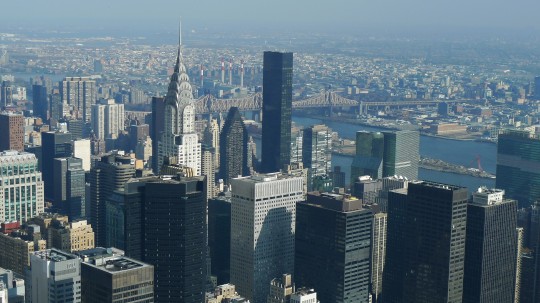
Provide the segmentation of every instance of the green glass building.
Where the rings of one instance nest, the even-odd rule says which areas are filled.
[[[498,137],[496,177],[496,188],[504,189],[508,198],[518,200],[519,208],[530,206],[535,200],[540,199],[540,137],[531,135],[528,131],[508,130],[503,130]]]

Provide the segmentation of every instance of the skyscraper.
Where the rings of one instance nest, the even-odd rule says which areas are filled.
[[[134,165],[130,157],[119,155],[112,153],[101,156],[101,161],[97,161],[90,172],[90,222],[94,230],[96,237],[96,245],[101,246],[106,243],[106,200],[111,196],[114,191],[123,189],[124,185],[135,173]]]
[[[215,156],[215,149],[206,145],[202,145],[201,148],[202,159],[201,164],[201,175],[206,176],[207,182],[207,198],[210,199],[214,197],[215,195],[216,182],[215,181],[215,162],[214,164]]]
[[[54,172],[53,165],[54,163],[53,158],[71,157],[72,154],[71,133],[56,131],[58,132],[42,132],[42,169],[43,179],[45,186],[45,199],[54,200],[54,189],[53,185],[54,181]]]
[[[381,302],[380,297],[382,290],[383,273],[385,264],[387,229],[387,222],[388,214],[384,212],[376,212],[373,217],[372,245],[371,276],[371,291],[373,302]]]
[[[310,192],[313,188],[313,179],[317,177],[328,176],[331,170],[332,144],[332,133],[330,129],[324,125],[316,125],[314,126],[308,127],[303,130],[302,156],[304,167],[308,168],[308,189]]]
[[[144,253],[143,260],[155,266],[155,302],[173,302],[196,303],[204,302],[206,277],[207,232],[206,227],[206,190],[204,177],[190,177],[177,179],[166,179],[147,183],[145,192]]]
[[[473,200],[467,205],[467,219],[465,264],[463,294],[463,303],[490,302],[513,302],[515,291],[516,264],[517,242],[517,201],[504,198],[504,190],[481,188],[473,194]]]
[[[59,210],[68,215],[71,220],[85,217],[85,173],[83,169],[82,159],[70,157],[68,158],[55,158],[53,166],[54,174],[54,196],[54,204]]]
[[[372,224],[373,215],[371,210],[362,207],[362,201],[353,197],[332,193],[309,193],[306,202],[297,203],[295,271],[295,280],[298,285],[305,285],[316,289],[321,302],[334,302],[338,303],[351,302],[369,302],[370,272],[370,259]]]
[[[498,135],[497,154],[496,187],[505,190],[505,193],[508,198],[518,200],[519,208],[530,206],[535,200],[540,198],[540,159],[538,155],[540,152],[540,137],[532,135],[527,131],[508,130],[504,130]]]
[[[24,151],[24,116],[17,114],[9,113],[0,113],[0,151],[11,150]]]
[[[180,43],[178,51],[177,59],[165,99],[164,131],[159,142],[158,165],[163,165],[165,158],[173,156],[177,158],[178,164],[190,167],[193,171],[194,175],[200,175],[201,169],[201,145],[198,141],[198,136],[195,130],[195,106],[193,102],[193,95],[192,90],[183,60],[182,51],[182,46]]]
[[[231,196],[219,196],[208,200],[208,244],[210,252],[211,262],[211,268],[212,274],[216,276],[218,285],[225,283],[230,281],[230,256],[231,224]]]
[[[113,98],[106,100],[102,100],[99,104],[95,104],[91,106],[92,112],[91,120],[92,122],[92,128],[96,137],[100,139],[117,138],[119,132],[124,130],[124,104],[116,104]]]
[[[67,77],[59,83],[61,99],[63,104],[68,104],[73,110],[78,112],[78,116],[82,118],[85,122],[89,122],[91,118],[91,106],[96,103],[97,98],[96,95],[96,83],[88,77]]]
[[[44,185],[41,174],[38,170],[38,161],[34,154],[24,152],[10,151],[0,152],[0,181],[0,223],[6,222],[17,221],[23,223],[44,211]]]
[[[81,303],[81,260],[76,256],[53,248],[44,251],[34,252],[31,256],[31,302],[36,303],[67,302]]]
[[[238,292],[254,303],[264,303],[269,293],[269,284],[271,280],[285,273],[290,273],[294,271],[294,243],[296,208],[296,203],[303,200],[303,179],[274,173],[239,178],[231,180],[232,190],[231,213],[231,255],[230,266],[231,283],[237,286]]]
[[[418,180],[418,163],[420,159],[419,152],[419,131],[403,130],[401,131],[387,132],[383,132],[384,138],[383,177],[395,176],[401,176],[411,180]]]
[[[219,167],[220,155],[219,156],[220,150],[220,127],[216,119],[210,119],[204,132],[204,143],[211,147],[215,149],[214,162],[216,171]]]
[[[248,133],[239,111],[237,107],[232,107],[229,111],[224,125],[220,135],[220,178],[223,179],[225,184],[230,184],[231,179],[241,176],[249,175],[247,147],[248,137]]]
[[[150,129],[150,136],[152,140],[152,169],[155,174],[159,173],[160,165],[158,158],[159,149],[158,151],[159,142],[161,139],[164,128],[164,120],[163,118],[165,114],[165,103],[164,98],[160,97],[152,97],[152,111]]]
[[[33,108],[32,106],[34,116],[39,117],[43,119],[43,121],[48,121],[49,100],[48,96],[47,87],[43,85],[33,85],[32,87],[33,95],[32,93],[33,99]]]
[[[384,135],[379,132],[374,132],[372,133],[364,131],[358,131],[356,134],[356,153],[351,168],[351,184],[357,181],[358,177],[368,175],[373,179],[378,179],[383,177],[384,138]]]
[[[383,290],[384,302],[461,302],[463,294],[463,284],[468,192],[466,188],[424,181],[409,182],[404,209],[405,213],[394,212],[394,202],[390,199],[396,199],[400,205],[403,200],[403,196],[391,194],[389,202],[387,253],[385,270],[382,276],[391,278],[387,281],[383,279]],[[398,231],[398,235],[391,235],[395,230],[396,222],[405,232]],[[396,266],[395,256],[401,264]]]
[[[264,52],[263,75],[263,106],[262,139],[261,172],[266,173],[277,172],[290,162],[291,146],[292,83],[293,71],[293,53],[288,53],[270,52]]]

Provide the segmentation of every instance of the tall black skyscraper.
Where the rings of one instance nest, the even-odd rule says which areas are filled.
[[[143,260],[155,266],[155,302],[173,302],[196,303],[204,302],[206,275],[206,254],[207,250],[206,241],[206,192],[205,177],[193,177],[178,179],[164,180],[146,183],[144,213],[145,211],[144,243],[145,247]]]
[[[412,303],[461,302],[463,294],[463,285],[468,192],[466,188],[430,182],[410,182],[408,188],[406,196],[398,194],[389,196],[393,199],[399,199],[398,203],[389,200],[387,253],[384,277],[391,276],[393,280],[391,284],[383,280],[383,302],[397,302]],[[398,236],[391,235],[395,223],[405,229]],[[397,209],[405,210],[405,213],[392,212],[395,205]],[[397,263],[404,264],[396,267],[392,265]],[[391,249],[397,249],[400,256]],[[391,260],[397,256],[398,260]]]
[[[230,282],[230,251],[231,229],[231,201],[230,197],[223,196],[219,196],[208,200],[208,242],[211,260],[211,268],[212,274],[216,276],[218,285]]]
[[[316,289],[318,298],[323,302],[369,302],[371,236],[373,215],[372,210],[363,208],[361,200],[338,194],[328,193],[316,194],[308,194],[306,202],[297,203],[295,267],[295,280],[298,285],[305,285]]]
[[[264,52],[263,86],[262,151],[261,172],[267,173],[280,171],[284,166],[290,162],[291,144],[292,81],[293,71],[293,53]]]
[[[53,185],[54,195],[54,206],[60,211],[68,215],[70,220],[73,220],[85,217],[85,174],[83,167],[82,160],[78,158],[69,157],[67,158],[57,158],[53,159],[53,177],[54,181]]]
[[[220,135],[220,176],[224,181],[225,184],[229,184],[231,179],[240,176],[245,176],[249,175],[248,161],[248,152],[247,148],[248,136],[247,130],[237,107],[232,107],[229,111],[228,115]]]
[[[54,181],[54,177],[53,162],[54,158],[59,158],[70,157],[72,154],[72,147],[71,142],[72,138],[71,133],[61,132],[42,132],[42,172],[45,190],[45,198],[49,200],[54,200],[54,189],[53,185]]]
[[[47,87],[43,85],[33,85],[32,87],[33,93],[32,91],[33,101],[33,112],[34,116],[40,117],[44,121],[48,121],[48,113],[49,105],[48,98]]]
[[[493,303],[514,302],[516,269],[517,235],[516,231],[517,225],[517,201],[504,198],[504,191],[481,188],[478,192],[473,194],[473,201],[467,206],[467,219],[466,246],[463,303],[489,302]]]
[[[534,82],[534,95],[535,99],[540,100],[540,76],[536,76]]]
[[[95,242],[97,246],[104,246],[106,242],[106,202],[115,190],[122,190],[126,182],[135,175],[135,168],[131,158],[127,156],[122,156],[111,153],[102,156],[101,161],[97,161],[90,172],[90,221],[95,234]]]
[[[152,97],[152,111],[150,127],[150,136],[152,140],[152,162],[151,160],[152,170],[157,174],[160,168],[158,164],[158,148],[161,135],[164,129],[164,125],[165,105],[165,101],[163,97]]]

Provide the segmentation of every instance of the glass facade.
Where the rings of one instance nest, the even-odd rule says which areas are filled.
[[[263,87],[262,146],[262,153],[261,172],[266,173],[277,172],[290,162],[291,157],[292,89],[293,63],[293,53],[264,52]]]
[[[540,199],[540,138],[531,136],[529,132],[525,131],[506,130],[501,132],[498,138],[497,153],[496,184],[496,188],[504,189],[508,198],[517,200],[520,208],[530,206],[535,200]]]

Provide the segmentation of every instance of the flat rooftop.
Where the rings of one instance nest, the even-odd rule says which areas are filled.
[[[130,270],[142,268],[152,266],[140,261],[123,256],[112,256],[114,257],[100,258],[93,259],[86,262],[81,263],[85,266],[90,266],[100,270],[114,274],[114,273],[123,272]]]
[[[41,258],[41,259],[50,261],[55,262],[59,262],[76,259],[78,258],[77,256],[55,249],[49,249],[42,251],[34,252],[33,255]]]

